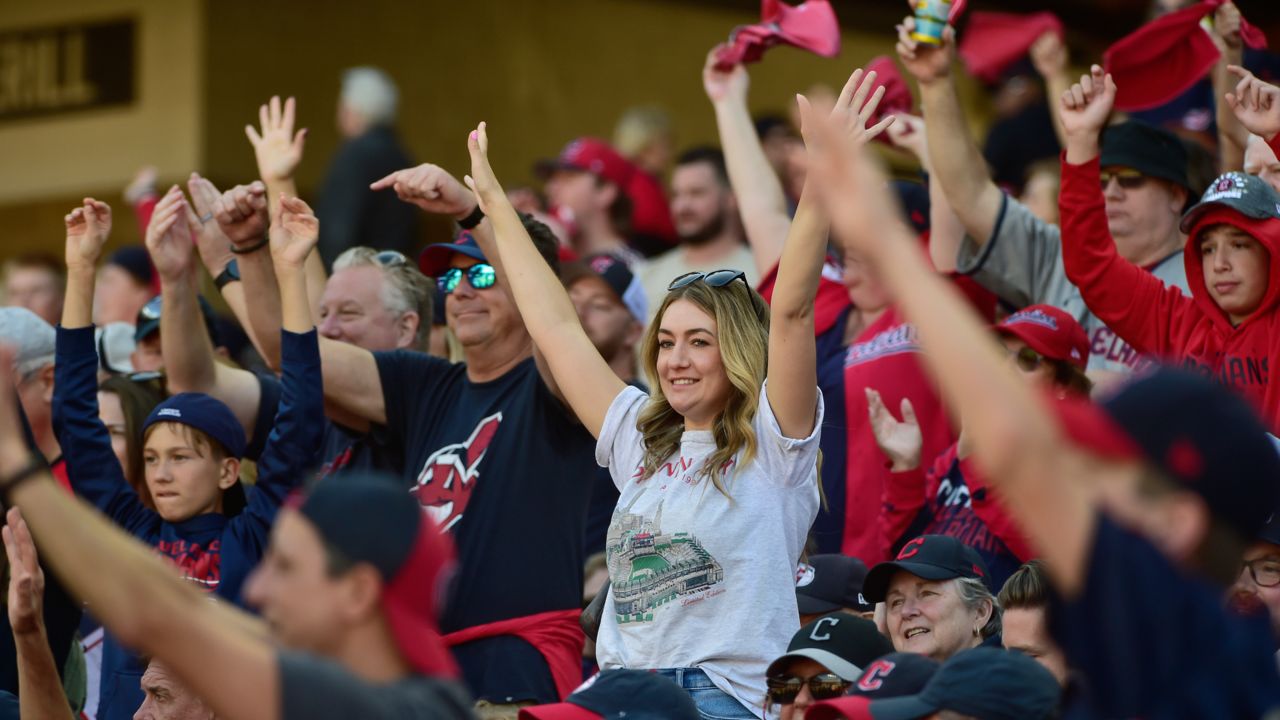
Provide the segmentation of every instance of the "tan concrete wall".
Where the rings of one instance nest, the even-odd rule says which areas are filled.
[[[59,243],[61,216],[79,196],[88,193],[106,195],[111,201],[140,164],[154,164],[169,178],[200,165],[204,97],[201,79],[203,0],[82,0],[51,2],[44,0],[6,0],[0,13],[0,31],[129,16],[137,18],[135,102],[130,106],[0,123],[0,226],[3,230],[3,255],[33,244]],[[119,239],[137,236],[125,213]]]

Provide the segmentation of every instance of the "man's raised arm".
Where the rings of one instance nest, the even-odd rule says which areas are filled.
[[[980,246],[991,238],[999,215],[1003,194],[992,180],[985,161],[972,136],[959,101],[952,76],[955,40],[954,31],[949,28],[945,31],[941,46],[936,47],[922,44],[911,38],[915,18],[908,17],[899,28],[898,54],[904,65],[919,83],[925,121],[932,174],[931,181],[939,184],[972,239]]]

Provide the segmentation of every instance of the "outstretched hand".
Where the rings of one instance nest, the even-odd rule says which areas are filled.
[[[1056,31],[1050,30],[1043,33],[1032,45],[1029,51],[1031,61],[1038,74],[1043,78],[1047,79],[1060,75],[1065,75],[1067,71],[1068,57],[1068,51],[1061,34]]]
[[[834,118],[811,112],[808,122],[810,135],[816,136],[818,151],[811,155],[809,184],[815,188],[832,222],[834,234],[842,240],[846,250],[858,251],[874,262],[889,239],[901,235],[914,235],[906,226],[899,202],[889,189],[887,176],[865,144],[851,137],[845,124]],[[896,228],[902,232],[890,232]]]
[[[457,219],[464,219],[475,208],[475,201],[465,186],[441,167],[431,164],[423,164],[416,167],[396,171],[371,184],[371,190],[394,189],[399,199],[416,205],[428,213],[452,216]]]
[[[916,25],[915,17],[909,15],[896,28],[898,32],[897,53],[909,73],[923,86],[948,76],[955,56],[955,31],[949,24],[943,31],[940,46],[920,42],[911,37]]]
[[[1235,91],[1225,94],[1225,100],[1243,126],[1250,132],[1260,136],[1269,142],[1280,132],[1280,87],[1264,82],[1242,67],[1235,65],[1228,65],[1228,71],[1239,78]]]
[[[849,78],[828,114],[829,120],[832,124],[843,127],[852,148],[860,147],[879,135],[892,125],[896,119],[892,116],[885,117],[870,127],[866,125],[874,115],[885,92],[885,86],[876,86],[877,75],[874,71],[866,73],[861,69],[856,69]],[[812,130],[812,121],[815,111],[805,95],[796,95],[801,117],[801,133],[810,152],[814,152],[817,139]]]
[[[499,203],[508,203],[505,193],[492,168],[487,154],[488,150],[487,123],[483,121],[468,136],[468,148],[472,164],[471,173],[464,178],[467,185],[472,191],[482,211],[488,214]]]
[[[282,103],[278,96],[273,96],[268,103],[260,107],[260,130],[251,125],[246,125],[245,132],[254,149],[261,179],[266,182],[291,179],[301,160],[307,132],[305,128],[294,132],[296,102],[291,96]]]
[[[1104,72],[1101,66],[1095,64],[1091,68],[1090,73],[1083,75],[1080,81],[1064,92],[1061,101],[1060,117],[1069,145],[1072,139],[1090,140],[1095,143],[1102,130],[1105,126],[1114,106],[1117,89],[1111,75]]]
[[[145,242],[153,264],[162,279],[173,280],[186,275],[194,270],[194,253],[192,235],[198,231],[199,222],[178,185],[173,185],[156,206],[146,231]]]
[[[14,635],[40,634],[44,632],[42,606],[45,581],[43,572],[39,564],[36,548],[30,532],[17,507],[8,509],[6,524],[1,532],[10,570],[8,593],[8,618]]]
[[[299,268],[303,266],[308,255],[317,244],[319,233],[319,223],[312,210],[305,202],[296,197],[281,196],[281,215],[278,221],[270,227],[270,248],[273,261],[277,267]]]
[[[906,113],[896,113],[897,121],[887,128],[886,133],[890,141],[894,146],[910,152],[917,160],[925,171],[929,172],[929,166],[928,147],[925,122],[922,117]]]
[[[105,243],[109,237],[112,226],[112,217],[110,205],[86,196],[81,207],[75,209],[65,216],[66,234],[65,261],[69,269],[95,269]]]
[[[196,233],[196,244],[202,262],[210,274],[216,277],[232,261],[231,242],[215,218],[217,208],[221,198],[221,192],[207,179],[194,172],[189,177],[187,188],[199,224]]]
[[[239,247],[248,246],[260,241],[265,237],[269,223],[265,185],[259,180],[247,185],[238,185],[222,194],[213,209],[215,221],[231,243]]]
[[[874,437],[879,448],[891,462],[893,472],[903,472],[916,469],[920,466],[923,443],[922,431],[910,400],[905,398],[901,402],[900,408],[903,419],[900,423],[888,409],[878,391],[868,387],[865,392],[868,403],[868,413]]]
[[[717,68],[717,55],[726,44],[722,43],[716,46],[708,53],[702,73],[704,89],[709,99],[715,104],[730,101],[745,104],[749,85],[749,76],[743,64],[738,64],[728,71]]]

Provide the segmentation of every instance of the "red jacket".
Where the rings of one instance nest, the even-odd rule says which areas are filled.
[[[1077,286],[1090,310],[1140,353],[1153,355],[1204,373],[1233,388],[1251,401],[1273,433],[1280,429],[1280,385],[1272,386],[1269,381],[1270,359],[1280,354],[1280,314],[1275,311],[1280,295],[1280,236],[1256,237],[1270,251],[1271,279],[1261,306],[1235,328],[1207,293],[1197,237],[1188,237],[1184,257],[1190,298],[1119,256],[1108,229],[1097,159],[1078,165],[1069,165],[1063,157],[1060,203],[1064,264],[1068,278]]]

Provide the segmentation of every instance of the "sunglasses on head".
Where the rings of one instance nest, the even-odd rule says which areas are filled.
[[[478,263],[467,268],[450,268],[438,277],[437,286],[444,294],[450,294],[456,289],[465,273],[468,282],[475,290],[482,290],[492,287],[496,282],[496,272],[493,266],[487,263]]]
[[[1109,186],[1112,179],[1116,180],[1122,189],[1131,190],[1141,187],[1145,182],[1147,177],[1139,171],[1128,168],[1116,170],[1104,170],[1100,172],[1100,177],[1101,185],[1104,190]]]
[[[408,264],[408,260],[404,254],[394,250],[385,250],[377,253],[373,256],[374,261],[383,267],[395,267]]]
[[[674,279],[668,286],[668,291],[674,290],[688,286],[696,282],[701,281],[712,287],[724,287],[736,280],[740,280],[750,288],[744,272],[731,269],[720,269],[708,273],[694,272],[686,273]]]
[[[842,696],[852,684],[831,673],[824,673],[808,678],[792,676],[775,676],[767,678],[767,694],[770,702],[782,705],[793,704],[803,687],[808,686],[810,695],[816,700],[826,700]]]
[[[140,312],[140,316],[147,320],[155,320],[160,318],[162,309],[162,296],[156,296],[146,303]]]

